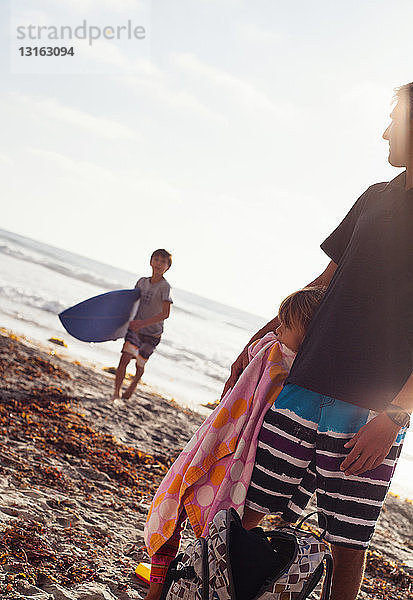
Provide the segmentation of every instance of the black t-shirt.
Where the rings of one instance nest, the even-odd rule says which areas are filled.
[[[412,371],[413,325],[413,190],[405,191],[405,172],[390,182],[373,185],[361,196],[338,227],[320,246],[338,266],[321,304],[312,321],[308,332],[286,381],[325,395],[373,410],[382,410],[399,392]]]

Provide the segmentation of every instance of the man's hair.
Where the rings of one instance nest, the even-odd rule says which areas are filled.
[[[395,100],[408,99],[410,111],[410,116],[413,117],[413,81],[404,85],[394,89],[395,95]]]
[[[305,334],[313,316],[320,304],[325,292],[326,288],[319,286],[310,286],[302,289],[291,294],[283,300],[279,308],[278,316],[280,321],[287,327],[297,329]]]
[[[158,256],[164,259],[168,262],[169,268],[172,264],[172,257],[171,253],[164,249],[158,249],[153,252],[151,256],[151,261],[153,257]]]

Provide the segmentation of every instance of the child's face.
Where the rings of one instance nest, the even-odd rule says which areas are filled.
[[[151,268],[152,266],[153,273],[159,275],[163,275],[169,268],[169,261],[161,256],[156,255],[154,256],[153,256],[150,262]]]
[[[276,329],[276,333],[278,340],[291,350],[297,353],[303,341],[304,335],[302,332],[295,328],[290,328],[280,321],[280,326]]]

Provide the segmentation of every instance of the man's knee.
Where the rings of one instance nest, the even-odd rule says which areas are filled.
[[[242,524],[244,528],[248,530],[258,526],[258,525],[265,515],[256,511],[252,509],[247,506],[245,506],[244,514],[242,520]]]

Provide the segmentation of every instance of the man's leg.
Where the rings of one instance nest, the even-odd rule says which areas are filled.
[[[335,545],[331,545],[332,553],[334,562],[333,569],[333,576],[330,600],[356,600],[364,574],[366,558],[366,550],[357,550],[350,548]],[[242,520],[243,527],[248,530],[258,526],[260,522],[265,515],[246,506]]]
[[[120,398],[120,391],[126,372],[126,368],[128,364],[132,358],[132,356],[124,352],[122,352],[119,364],[117,368],[115,379],[115,388],[114,393],[112,399],[115,400]]]
[[[344,445],[376,414],[365,409],[342,401],[324,397],[317,436],[317,457],[316,461],[317,477],[317,503],[319,510],[327,516],[327,528],[326,539],[331,543],[334,563],[331,600],[355,600],[359,591],[364,572],[366,556],[366,549],[371,538],[401,449],[404,436],[402,431],[383,464],[370,471],[356,475],[344,475],[340,468],[349,451]]]
[[[363,578],[366,560],[366,550],[359,550],[331,544],[334,563],[331,596],[331,600],[356,600],[361,584]]]
[[[245,506],[244,514],[242,520],[242,524],[245,529],[249,530],[257,527],[265,515],[265,514],[258,512],[247,506]]]

